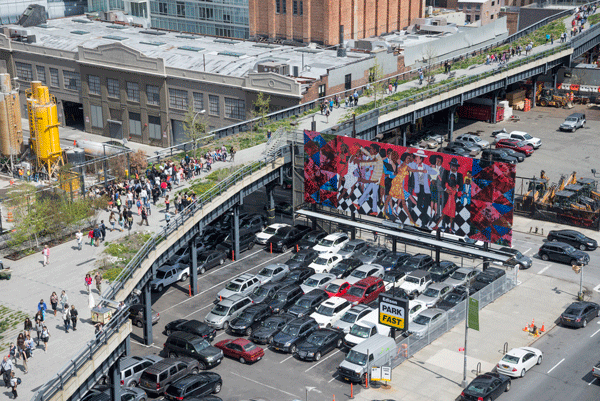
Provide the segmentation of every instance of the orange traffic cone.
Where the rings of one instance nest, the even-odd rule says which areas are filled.
[[[529,326],[527,324],[523,329],[524,332],[527,332],[529,330]]]
[[[534,319],[532,319],[532,322],[529,327],[530,327],[531,330],[534,326]]]
[[[77,143],[75,139],[73,145],[75,147],[77,147]]]
[[[540,330],[540,332],[543,332],[541,333],[545,332],[545,324],[544,321]]]

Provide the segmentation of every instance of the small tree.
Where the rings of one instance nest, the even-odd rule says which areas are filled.
[[[427,65],[427,74],[425,75],[429,75],[431,73],[433,64],[435,61],[437,57],[437,52],[434,47],[428,46],[425,50],[424,57],[424,61]]]
[[[267,115],[269,114],[270,102],[270,96],[265,97],[263,93],[259,92],[256,99],[253,103],[253,109],[251,113],[253,118],[258,118],[258,123],[257,121],[259,127],[266,125],[267,121]]]
[[[195,157],[198,144],[199,140],[206,136],[206,134],[208,127],[208,123],[207,118],[205,113],[200,113],[195,111],[190,107],[186,113],[183,124],[185,133],[187,138],[192,142],[192,152]]]
[[[377,98],[378,94],[384,95],[386,85],[384,81],[383,82],[384,77],[383,68],[378,62],[376,58],[374,64],[369,70],[369,81],[371,86],[371,90],[374,96],[375,106],[377,108]]]
[[[127,162],[127,155],[123,154],[113,157],[109,161],[109,165],[111,173],[118,180],[126,179],[136,172],[140,173],[146,170],[147,166],[148,166],[146,153],[142,150],[137,150],[139,151],[129,153],[129,166]]]

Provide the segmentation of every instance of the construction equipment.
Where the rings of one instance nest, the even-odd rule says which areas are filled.
[[[536,92],[536,103],[542,107],[546,107],[551,106],[559,108],[572,108],[573,104],[572,103],[567,96],[556,93],[554,89],[542,88]]]
[[[19,87],[13,88],[11,84],[11,76],[5,72],[0,75],[0,153],[3,157],[0,163],[5,165],[11,171],[13,171],[16,160],[22,152],[23,136],[21,122],[21,111],[19,97]]]

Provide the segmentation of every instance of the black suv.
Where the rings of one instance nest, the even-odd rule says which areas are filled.
[[[300,286],[295,284],[291,284],[286,286],[282,288],[276,293],[274,298],[267,305],[272,309],[273,313],[281,313],[295,303],[303,294],[303,292]]]
[[[263,302],[268,303],[275,297],[275,293],[285,286],[280,282],[274,283],[270,282],[256,288],[249,296],[255,304]]]
[[[277,333],[290,321],[296,319],[295,316],[288,314],[283,314],[281,315],[276,315],[268,317],[267,319],[263,321],[260,327],[256,328],[252,334],[249,338],[252,342],[262,344],[270,344]]]
[[[288,312],[298,317],[307,316],[314,312],[321,302],[322,302],[330,297],[324,290],[318,289],[314,289],[309,292],[301,297],[293,306],[289,308]]]
[[[574,230],[553,230],[549,232],[547,237],[548,241],[556,241],[566,243],[571,245],[583,251],[587,250],[591,251],[595,250],[598,246],[597,241],[582,234]]]
[[[229,329],[232,333],[250,336],[255,329],[260,326],[261,322],[272,314],[272,312],[269,306],[265,304],[256,304],[247,308],[236,318],[231,321],[229,325]]]
[[[299,268],[291,270],[287,277],[281,282],[287,285],[292,284],[300,284],[304,282],[307,278],[315,274],[315,269],[307,267],[305,268]]]
[[[402,263],[412,256],[407,253],[390,253],[380,258],[372,263],[377,264],[383,266],[386,271],[394,269],[402,265]]]
[[[165,332],[168,336],[177,331],[190,333],[200,337],[204,338],[209,341],[209,342],[213,340],[216,335],[216,330],[207,325],[206,323],[195,320],[178,319],[168,323],[165,327]]]
[[[223,352],[219,349],[210,345],[208,341],[200,337],[190,333],[180,332],[173,332],[167,339],[164,345],[164,352],[170,358],[174,358],[180,356],[184,356],[191,357],[197,360],[201,369],[211,368],[220,364],[223,358]]]
[[[497,268],[489,267],[477,276],[474,282],[471,286],[475,291],[478,291],[490,284],[494,281],[505,275],[505,270]]]
[[[285,227],[278,230],[277,234],[269,238],[266,243],[266,248],[270,250],[271,246],[273,250],[276,251],[286,252],[288,248],[294,247],[303,237],[306,233],[310,232],[311,228],[307,226],[301,225],[297,225],[295,226]]]
[[[361,260],[354,258],[349,258],[341,261],[331,269],[329,273],[334,275],[338,278],[345,278],[349,276],[354,270],[364,264]]]
[[[250,232],[255,234],[261,231],[268,225],[267,220],[262,214],[252,214],[240,221],[240,225],[239,230],[245,233]]]
[[[421,270],[427,270],[435,263],[431,256],[424,254],[416,254],[408,258],[404,261],[401,267],[406,271]]]
[[[538,253],[542,260],[546,261],[551,260],[558,261],[571,264],[571,265],[586,264],[589,262],[589,256],[587,253],[577,250],[572,246],[568,244],[560,242],[549,242],[542,245],[539,250]]]
[[[460,267],[453,262],[449,261],[439,261],[441,262],[434,263],[428,270],[434,282],[443,282],[447,278]]]
[[[254,245],[255,235],[251,232],[244,233],[239,233],[239,240],[240,252],[243,250],[250,250]],[[232,235],[230,234],[222,240],[220,244],[217,245],[217,249],[225,251],[230,258],[234,247],[232,240]]]
[[[168,386],[164,394],[166,399],[175,401],[179,401],[194,397],[201,397],[206,395],[219,393],[221,390],[223,382],[219,374],[212,372],[203,372],[196,375],[192,375],[178,380]]]
[[[290,269],[305,268],[311,263],[319,256],[318,252],[312,249],[303,249],[293,255],[289,260],[285,262],[289,267]]]
[[[481,156],[481,165],[486,166],[491,162],[501,162],[511,164],[518,164],[518,158],[509,155],[502,149],[483,149]]]
[[[297,349],[297,344],[309,336],[313,332],[319,329],[318,323],[312,318],[308,316],[304,316],[291,321],[273,338],[272,347],[276,350],[284,352],[295,353]]]
[[[311,231],[303,236],[301,240],[298,242],[297,246],[293,250],[294,253],[298,250],[307,249],[311,248],[317,244],[323,238],[329,234],[324,231]]]

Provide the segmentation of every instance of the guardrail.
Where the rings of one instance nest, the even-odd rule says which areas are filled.
[[[150,251],[154,249],[158,243],[163,241],[168,236],[175,231],[198,211],[223,193],[230,187],[238,183],[248,176],[261,169],[270,163],[285,155],[290,147],[286,144],[259,160],[251,163],[240,168],[222,181],[198,197],[197,200],[185,208],[182,212],[177,214],[161,231],[157,233],[145,243],[116,278],[105,294],[104,298],[113,300],[116,295],[123,287],[126,281],[130,278],[143,261],[147,258]]]
[[[72,377],[77,375],[77,371],[85,364],[94,358],[95,353],[103,346],[107,344],[108,340],[116,333],[120,330],[121,326],[129,320],[129,307],[127,306],[115,314],[104,326],[102,331],[96,334],[93,340],[88,341],[87,345],[80,350],[73,359],[72,359],[60,369],[54,378],[50,380],[39,389],[33,398],[34,401],[41,401],[50,400],[58,391],[62,390],[66,382]]]

